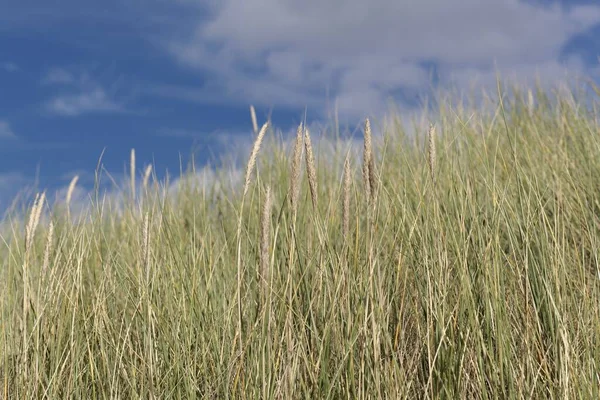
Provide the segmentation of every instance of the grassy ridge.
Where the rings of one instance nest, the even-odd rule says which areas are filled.
[[[578,103],[565,94],[552,99],[539,90],[534,104],[516,90],[486,114],[476,109],[441,107],[433,135],[406,136],[400,122],[391,118],[360,156],[339,142],[328,151],[315,151],[315,175],[310,186],[305,172],[306,140],[317,135],[298,130],[301,153],[291,153],[268,129],[254,168],[249,168],[247,194],[243,182],[230,184],[225,171],[219,171],[211,185],[195,186],[191,175],[181,180],[177,196],[168,196],[160,183],[148,184],[118,212],[99,200],[79,224],[70,223],[63,206],[50,211],[52,235],[47,224],[30,225],[29,244],[24,228],[16,223],[0,249],[0,377],[3,396],[42,398],[247,398],[599,398],[600,341],[600,130],[592,103]]]

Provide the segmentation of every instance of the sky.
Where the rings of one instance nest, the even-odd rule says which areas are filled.
[[[118,181],[124,177],[132,147],[141,173],[145,164],[152,163],[159,177],[179,174],[180,162],[187,163],[193,151],[197,165],[206,164],[253,138],[248,106],[255,105],[260,125],[270,116],[274,124],[285,131],[293,129],[306,115],[309,121],[325,121],[335,108],[342,120],[351,123],[387,110],[390,101],[403,110],[417,109],[430,91],[442,88],[494,87],[497,74],[527,84],[556,82],[574,74],[599,79],[600,29],[600,3],[596,1],[488,0],[141,0],[54,0],[0,0],[0,214],[23,186],[47,190],[51,199],[61,193],[75,174],[83,191],[93,187],[94,171],[101,155],[103,168]]]

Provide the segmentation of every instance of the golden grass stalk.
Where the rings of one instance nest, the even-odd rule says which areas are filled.
[[[154,321],[152,317],[151,288],[151,274],[150,251],[150,219],[149,212],[146,212],[143,223],[142,232],[142,259],[145,275],[145,281],[142,287],[145,287],[144,294],[146,302],[146,310],[147,326],[146,335],[147,357],[150,376],[150,397],[153,398],[152,392],[154,383],[154,370],[155,356],[154,352],[155,344],[153,339],[154,333]],[[142,279],[140,275],[140,281]]]
[[[146,168],[144,173],[143,180],[143,185],[144,191],[147,191],[148,185],[149,180],[152,172],[152,166],[150,163]]]
[[[36,195],[25,230],[25,253],[24,257],[22,278],[23,284],[23,307],[22,324],[21,328],[23,345],[22,350],[22,366],[21,366],[23,382],[26,382],[28,375],[28,354],[29,348],[27,326],[28,316],[30,303],[29,282],[29,264],[35,231],[39,223],[41,217],[41,213],[45,202],[45,191],[41,195],[37,194]]]
[[[428,154],[429,156],[428,161],[431,177],[433,182],[435,183],[435,179],[436,157],[435,132],[435,126],[432,124],[430,124],[428,135]]]
[[[253,131],[255,135],[258,133],[258,126],[256,114],[255,109],[253,105],[251,105],[250,108],[251,119],[253,128]]]
[[[260,222],[261,235],[260,244],[260,275],[264,294],[268,293],[267,292],[269,281],[269,261],[270,227],[271,207],[272,199],[270,187],[267,187]]]
[[[344,165],[343,185],[343,189],[342,226],[342,231],[344,240],[348,239],[349,230],[350,208],[350,196],[351,178],[350,163],[349,156],[347,156]]]
[[[317,185],[317,177],[314,156],[313,149],[310,137],[309,130],[305,128],[304,135],[304,140],[306,155],[306,166],[308,178],[309,185],[313,206],[316,210],[318,198]]]
[[[257,156],[263,139],[266,133],[269,124],[267,121],[262,127],[257,136],[254,143],[246,169],[245,179],[243,193],[240,206],[240,210],[238,219],[237,236],[237,286],[236,293],[238,317],[238,325],[237,340],[239,340],[239,356],[241,357],[243,353],[243,325],[242,302],[242,285],[243,275],[241,257],[241,235],[243,211],[245,198],[249,188],[252,172],[256,163]]]
[[[131,149],[130,162],[130,185],[132,200],[136,201],[135,200],[135,192],[136,194],[135,185],[135,149]]]
[[[303,127],[302,122],[298,127],[292,158],[290,188],[290,200],[293,217],[292,217],[295,222],[298,208],[298,202],[300,190],[300,179],[303,145]]]

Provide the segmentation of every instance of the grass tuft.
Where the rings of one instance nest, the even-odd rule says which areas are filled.
[[[175,187],[166,181],[149,183],[151,168],[146,168],[135,203],[135,152],[120,196],[101,196],[99,181],[82,214],[72,219],[68,205],[47,203],[45,192],[37,195],[24,219],[16,213],[5,220],[0,230],[0,398],[418,398],[600,398],[600,317],[600,130],[597,98],[590,92],[550,92],[498,86],[499,92],[477,108],[444,99],[430,120],[438,121],[423,142],[424,129],[393,116],[381,131],[372,132],[370,120],[364,121],[362,190],[353,190],[353,141],[345,142],[327,128],[316,134],[298,126],[292,156],[267,123],[257,132],[242,179],[233,185],[229,169],[206,169],[213,178],[200,185],[192,167]],[[300,196],[303,147],[311,197]]]

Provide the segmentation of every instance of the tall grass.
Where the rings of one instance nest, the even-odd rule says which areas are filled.
[[[209,186],[192,186],[183,178],[174,197],[163,184],[148,185],[151,169],[144,171],[143,189],[135,198],[135,163],[132,151],[130,190],[123,190],[125,212],[116,212],[109,203],[96,200],[89,214],[74,221],[62,206],[43,213],[44,196],[35,200],[27,228],[17,219],[7,220],[0,250],[0,377],[2,398],[595,398],[600,398],[600,135],[595,101],[574,101],[574,96],[515,90],[491,108],[458,107],[446,101],[435,114],[435,128],[419,127],[416,138],[408,134],[397,117],[386,123],[366,121],[362,156],[341,142],[330,148],[300,125],[292,151],[278,141],[267,123],[259,130],[255,122],[256,141],[242,182],[231,186],[221,170]],[[303,143],[307,174],[300,173]],[[351,166],[362,164],[362,181]]]

